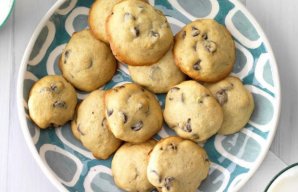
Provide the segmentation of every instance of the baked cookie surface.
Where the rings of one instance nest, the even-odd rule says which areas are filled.
[[[195,192],[199,186],[202,180],[203,180],[207,177],[210,164],[205,150],[196,144],[194,142],[177,137],[169,137],[164,139],[163,139],[157,143],[150,154],[149,162],[148,166],[147,171],[148,180],[161,192]]]
[[[108,43],[108,40],[106,32],[106,26],[105,24],[108,17],[111,13],[114,6],[114,5],[123,0],[96,0],[92,5],[89,12],[89,16],[88,20],[91,32],[96,38]]]
[[[128,83],[114,88],[106,92],[105,97],[105,115],[107,119],[110,128],[115,137],[128,142],[135,143],[139,143],[144,142],[149,139],[161,129],[162,127],[163,120],[161,107],[158,101],[153,94],[140,86],[132,83]]]
[[[166,99],[164,114],[164,118],[169,127],[175,130],[178,135],[183,138],[190,139],[196,142],[201,142],[206,140],[213,135],[217,133],[222,124],[223,120],[223,112],[220,106],[209,90],[197,82],[190,80],[191,81],[186,81],[173,87],[167,94]]]
[[[224,120],[222,125],[218,133],[220,134],[227,135],[235,133],[241,130],[249,120],[254,109],[254,101],[252,95],[243,85],[240,79],[236,77],[230,76],[214,84],[206,84],[206,86],[212,93],[217,100],[221,105],[223,109],[224,116]]]
[[[126,191],[133,192],[150,192],[155,187],[147,180],[147,169],[149,158],[149,154],[157,142],[154,140],[150,140],[144,143],[136,144],[126,143],[120,147],[115,154],[113,158],[111,167],[114,180],[117,186]]]
[[[78,89],[84,91],[92,91],[100,87],[106,83],[111,80],[116,70],[117,63],[108,45],[94,38],[89,30],[82,30],[84,31],[77,32],[73,34],[70,40],[67,44],[63,52],[59,63],[59,67],[64,77],[74,86]]]
[[[199,81],[210,82],[215,82],[220,80],[226,77],[231,72],[235,62],[235,45],[233,40],[230,34],[226,28],[218,23],[214,20],[208,19],[203,19],[194,21],[186,25],[180,32],[176,34],[175,39],[174,49],[173,49],[176,65],[186,74],[192,78]]]
[[[172,52],[172,50],[169,50],[167,54],[160,60],[156,63],[152,65],[148,66],[128,66],[129,72],[133,81],[143,86],[149,90],[155,93],[165,93],[169,91],[169,89],[175,85],[180,83],[185,80],[186,77],[175,64]]]
[[[77,102],[77,95],[74,88],[61,76],[46,76],[36,82],[33,86],[30,91],[29,98],[28,102],[29,114],[32,120],[41,128],[46,128],[50,126],[61,126],[70,120],[72,120]]]
[[[139,0],[126,0],[115,5],[112,13],[109,17],[106,23],[107,32],[110,45],[115,56],[118,60],[127,64],[137,66],[150,65],[156,62],[164,56],[170,48],[170,47],[173,42],[173,35],[167,20],[165,16],[161,12],[150,5],[149,4]]]
[[[122,141],[114,137],[114,136],[110,131],[107,124],[106,119],[104,115],[104,95],[105,91],[101,90],[96,90],[91,93],[85,100],[83,100],[78,108],[77,113],[76,119],[73,120],[72,125],[72,130],[74,135],[79,138],[82,143],[87,149],[91,151],[94,156],[99,159],[107,159],[111,154],[117,150],[120,145]]]

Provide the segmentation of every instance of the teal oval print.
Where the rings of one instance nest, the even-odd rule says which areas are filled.
[[[270,101],[265,97],[262,95],[253,93],[254,100],[255,104],[255,108],[251,118],[251,122],[252,120],[253,122],[261,125],[265,125],[271,121],[273,117],[274,111],[274,107]]]
[[[237,11],[233,17],[232,20],[235,26],[244,36],[252,41],[255,41],[259,39],[260,37],[255,28],[248,19],[241,11]]]
[[[199,18],[205,17],[209,15],[212,10],[212,5],[210,1],[211,0],[199,0],[193,1],[177,0],[177,1],[180,5],[182,7],[189,13],[193,16]]]

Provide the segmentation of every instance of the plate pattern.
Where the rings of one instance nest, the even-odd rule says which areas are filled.
[[[152,4],[165,13],[175,34],[186,23],[199,18],[213,18],[228,28],[235,39],[237,51],[237,60],[232,74],[242,79],[245,85],[253,94],[255,101],[255,110],[250,121],[243,130],[236,134],[229,136],[215,136],[208,140],[204,145],[212,163],[208,178],[202,184],[198,191],[233,191],[249,173],[256,162],[261,161],[261,155],[269,144],[268,137],[274,129],[273,121],[277,118],[278,112],[276,108],[277,102],[276,95],[278,91],[272,72],[275,67],[271,61],[263,39],[251,21],[240,8],[235,5],[234,1],[222,0],[149,0]],[[36,148],[45,165],[51,170],[61,184],[69,191],[122,191],[115,187],[110,171],[111,159],[105,160],[96,160],[72,135],[69,125],[56,129],[39,130],[29,119],[27,106],[28,94],[34,82],[48,74],[60,74],[57,64],[61,53],[73,32],[86,28],[89,8],[93,0],[66,0],[54,13],[40,32],[31,52],[25,74],[23,94],[23,99],[28,128]],[[125,65],[119,63],[119,68],[113,80],[100,89],[106,89],[131,81]],[[157,139],[176,134],[165,125],[155,137]],[[164,106],[165,95],[157,95],[161,105]],[[84,99],[89,93],[78,92],[78,99]]]

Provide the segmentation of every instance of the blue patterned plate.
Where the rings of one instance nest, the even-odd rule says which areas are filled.
[[[246,86],[253,94],[255,101],[255,110],[250,121],[239,133],[229,136],[214,136],[205,143],[204,147],[207,151],[212,163],[208,178],[202,184],[199,191],[236,191],[244,185],[260,165],[266,155],[275,133],[280,110],[280,85],[277,67],[269,42],[259,25],[247,10],[237,0],[150,0],[151,4],[164,12],[175,34],[186,23],[199,18],[213,18],[228,28],[235,39],[237,51],[237,62],[232,73],[241,78]],[[34,125],[29,118],[27,105],[28,93],[34,82],[48,74],[61,74],[57,66],[57,62],[64,47],[73,32],[86,28],[89,8],[94,0],[58,0],[44,17],[36,29],[26,50],[20,70],[18,82],[18,108],[21,126],[30,150],[43,171],[56,187],[62,191],[89,191],[110,192],[119,191],[112,180],[110,167],[111,159],[106,160],[97,160],[73,137],[68,124],[61,128],[41,130]],[[127,67],[121,64],[114,78],[102,89],[108,89],[119,84],[132,81],[127,72]],[[157,138],[165,137],[175,134],[165,126],[155,137]],[[79,99],[85,98],[88,93],[78,92]],[[158,95],[161,104],[164,105],[164,95]]]

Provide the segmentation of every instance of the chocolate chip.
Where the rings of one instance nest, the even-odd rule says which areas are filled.
[[[192,32],[191,33],[193,37],[195,37],[199,35],[200,34],[200,30],[193,26],[192,27]]]
[[[191,124],[191,120],[189,117],[187,121],[182,128],[183,131],[184,129],[184,131],[189,133],[192,132]]]
[[[209,162],[209,159],[207,158],[204,159],[206,160],[204,161]]]
[[[124,21],[126,22],[132,20],[136,20],[136,17],[134,16],[130,13],[126,12],[124,15]]]
[[[205,41],[204,44],[205,49],[209,52],[212,53],[216,51],[217,47],[215,42],[211,41]]]
[[[113,114],[113,109],[109,110],[108,108],[107,113],[109,117]]]
[[[181,34],[183,39],[185,39],[186,35],[186,31],[183,31],[182,34]]]
[[[185,99],[184,94],[183,92],[181,95],[181,102],[184,103]]]
[[[228,97],[225,89],[222,89],[216,92],[216,98],[220,105],[224,105],[228,100]]]
[[[67,108],[67,104],[63,101],[58,100],[60,101],[56,101],[53,103],[53,107],[56,108],[61,108],[66,109]]]
[[[143,122],[141,121],[138,122],[131,127],[132,130],[135,131],[139,131],[143,126]]]
[[[92,111],[92,115],[94,115],[94,111]]]
[[[128,118],[126,114],[127,113],[121,112],[122,116],[122,117],[124,124],[127,122]]]
[[[80,123],[77,127],[77,131],[82,135],[84,136],[86,134],[82,132],[80,128]]]
[[[50,85],[50,88],[52,92],[57,92],[58,90],[58,89],[57,85],[53,83],[53,84]]]
[[[168,190],[170,190],[171,186],[172,188],[173,182],[175,180],[174,177],[166,177],[164,180],[164,187]]]
[[[103,118],[101,125],[103,127],[107,126],[106,125],[106,118]]]
[[[163,147],[160,147],[160,150],[163,150]]]
[[[71,52],[71,50],[66,50],[64,54],[64,64],[68,63],[67,62],[67,58],[68,60],[69,55]]]
[[[140,31],[138,27],[134,27],[131,31],[133,33],[134,37],[139,37],[140,33]]]
[[[160,34],[158,32],[152,31],[151,30],[150,34],[152,37],[159,38],[160,36]]]
[[[174,143],[170,143],[169,145],[170,149],[175,151],[176,149],[177,151],[177,147]]]
[[[194,63],[193,68],[193,69],[197,71],[201,70],[201,65],[200,67],[201,61],[202,60],[198,60],[198,61]]]
[[[205,32],[203,35],[202,33],[202,37],[204,40],[208,40],[208,36]]]

